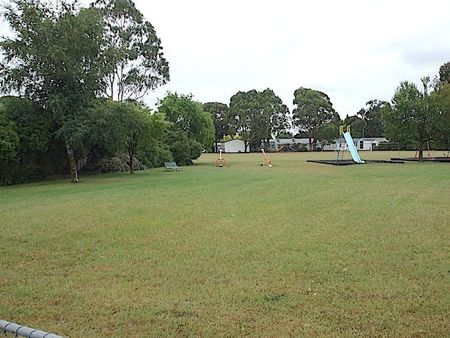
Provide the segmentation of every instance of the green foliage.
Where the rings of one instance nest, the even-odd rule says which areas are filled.
[[[289,151],[302,152],[307,152],[308,150],[308,149],[304,144],[298,143],[294,143],[294,144],[287,146],[287,150]]]
[[[321,126],[317,135],[317,139],[320,140],[323,150],[323,146],[327,144],[332,144],[339,136],[339,127],[335,124],[331,122],[330,122]]]
[[[233,140],[242,140],[241,136],[239,134],[236,134],[232,135],[225,135],[222,141],[225,142]]]
[[[10,163],[4,164],[0,164],[0,185],[9,185],[22,184],[32,182],[42,181],[47,178],[47,174],[45,170],[37,166],[23,166],[16,163]]]
[[[49,113],[30,100],[18,97],[10,96],[0,98],[0,103],[3,104],[5,111],[8,116],[15,124],[17,133],[19,137],[19,152],[20,154],[32,152],[43,152],[47,151],[51,137],[53,126],[53,120]]]
[[[148,91],[169,82],[169,65],[163,55],[161,43],[152,24],[146,20],[142,14],[135,6],[134,2],[129,0],[98,0],[92,5],[101,11],[106,28],[105,35],[107,55],[108,72],[105,79],[107,84],[105,92],[109,98],[121,101],[131,99],[140,100]]]
[[[86,141],[86,145],[88,149],[88,160],[89,164],[94,164],[100,159],[113,157],[117,154],[125,152],[120,135],[121,130],[114,118],[114,112],[115,112],[113,104],[108,99],[97,99],[93,105],[86,112],[85,126],[87,134]]]
[[[191,95],[185,95],[174,93],[169,93],[166,97],[159,102],[158,109],[159,112],[165,115],[167,120],[172,123],[174,127],[186,133],[188,137],[200,143],[206,149],[210,149],[214,140],[214,131],[213,120],[210,113],[204,111],[202,104],[193,100]]]
[[[13,35],[0,41],[0,49],[3,53],[4,59],[0,73],[0,83],[2,87],[22,94],[50,112],[57,127],[58,135],[64,140],[74,183],[78,181],[75,155],[84,153],[86,149],[84,142],[86,138],[86,112],[97,94],[101,92],[104,86],[105,62],[103,34],[104,30],[102,18],[98,11],[92,8],[87,9],[79,8],[77,2],[71,3],[61,2],[56,10],[44,2],[36,1],[13,0],[5,9],[4,17],[9,24]]]
[[[199,157],[200,157],[203,146],[198,142],[188,137],[187,133],[177,128],[171,128],[166,134],[164,138],[164,142],[168,147],[172,155],[173,160],[179,165],[190,165],[194,162],[191,162]]]
[[[143,142],[150,137],[151,129],[151,117],[149,109],[135,102],[130,101],[124,102],[119,102],[108,100],[107,105],[110,113],[108,123],[110,127],[112,137],[110,139],[115,139],[115,143],[117,146],[118,152],[127,152],[128,156],[128,163],[131,175],[133,173],[134,169],[133,163],[138,149],[139,144]]]
[[[247,146],[251,139],[252,117],[253,113],[257,108],[257,90],[253,90],[248,92],[239,92],[232,96],[230,100],[230,108],[229,113],[228,122],[244,142],[244,148],[247,152]]]
[[[279,132],[288,128],[288,115],[289,111],[286,105],[283,104],[281,99],[270,89],[266,89],[263,91],[258,93],[257,97],[258,99],[258,109],[254,113],[252,120],[252,138],[254,142],[259,142],[262,140],[266,140],[266,147],[268,147],[268,140],[270,139]]]
[[[372,148],[372,150],[379,151],[399,151],[400,149],[401,146],[403,150],[407,147],[403,144],[398,143],[394,142],[382,142]],[[409,148],[405,150],[414,150],[413,148]]]
[[[0,164],[16,160],[19,146],[19,138],[16,131],[16,126],[14,122],[7,116],[5,107],[0,104]]]
[[[163,166],[164,162],[173,161],[172,155],[167,145],[162,141],[170,125],[169,121],[166,121],[164,115],[160,113],[150,115],[149,126],[149,133],[138,146],[137,152],[137,156],[148,168]]]
[[[260,146],[262,141],[266,142],[279,132],[288,128],[288,117],[289,110],[282,102],[280,98],[269,88],[261,92],[254,90],[246,92],[239,92],[232,96],[230,100],[230,109],[228,121],[241,137],[245,144],[246,150],[249,142],[252,149],[257,150]]]
[[[221,103],[217,102],[209,102],[204,104],[203,105],[203,109],[210,114],[213,120],[214,127],[215,131],[215,144],[214,151],[217,152],[217,145],[224,137],[232,132],[231,127],[227,120],[229,108],[226,104]]]
[[[190,153],[190,159],[193,160],[198,159],[201,155],[203,148],[202,144],[194,140],[190,140],[189,143],[190,150],[189,155]]]
[[[314,150],[320,127],[331,122],[338,124],[340,120],[339,116],[333,108],[330,98],[325,93],[311,89],[302,87],[294,91],[294,98],[293,102],[297,107],[294,109],[293,114],[294,124],[303,132],[307,133],[310,140],[310,145]]]
[[[294,137],[293,133],[287,130],[282,130],[278,132],[277,131],[276,138],[279,139],[290,139]]]
[[[94,9],[78,9],[76,5],[63,4],[57,12],[53,10],[40,1],[34,2],[15,0],[6,9],[4,16],[10,25],[11,30],[15,33],[12,38],[4,38],[0,43],[0,47],[3,51],[5,58],[4,67],[1,74],[3,86],[21,92],[38,103],[60,108],[51,110],[62,119],[67,115],[67,108],[76,108],[88,97],[94,97],[104,85],[101,78],[103,74],[103,27],[100,15]]]
[[[416,144],[419,151],[419,158],[423,159],[423,152],[426,142],[437,138],[439,134],[439,129],[442,122],[442,117],[436,99],[434,95],[427,95],[426,88],[422,94],[414,83],[402,82],[397,89],[392,101],[391,105],[387,105],[383,108],[382,115],[387,137],[392,141],[399,142],[406,144],[413,142]]]
[[[126,172],[130,170],[129,165],[129,158],[127,154],[123,154],[109,158],[102,159],[98,162],[96,170],[102,173],[117,172]],[[146,166],[137,159],[133,159],[133,171],[142,170],[146,169]]]
[[[440,110],[441,116],[441,122],[439,126],[439,135],[437,145],[439,148],[446,149],[450,149],[450,82],[448,83],[441,83],[437,90],[431,94],[438,106]]]
[[[345,119],[344,120],[344,125],[346,126],[350,126],[352,136],[356,138],[362,138],[364,134],[365,124],[364,122],[358,115],[350,116],[347,115]]]
[[[383,127],[381,119],[381,113],[383,109],[387,102],[378,100],[371,100],[366,103],[366,107],[362,108],[357,114],[360,118],[363,124],[362,127],[361,137],[380,137],[384,134]],[[353,131],[353,125],[352,127],[352,133]]]
[[[442,65],[439,70],[439,80],[441,83],[445,83],[449,84],[450,82],[450,61]]]
[[[173,160],[172,154],[169,149],[167,145],[159,141],[151,140],[147,140],[138,146],[137,157],[145,166],[149,168],[160,167],[164,165],[164,162],[168,162]]]

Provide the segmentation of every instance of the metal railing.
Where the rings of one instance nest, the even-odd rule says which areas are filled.
[[[63,338],[63,337],[55,334],[46,332],[21,325],[9,322],[4,320],[0,320],[0,335],[3,334],[3,336],[8,337],[8,334],[14,335],[11,337],[41,338]]]

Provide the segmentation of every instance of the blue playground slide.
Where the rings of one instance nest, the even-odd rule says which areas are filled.
[[[355,162],[360,164],[365,163],[365,162],[361,160],[360,156],[355,146],[351,135],[349,132],[344,132],[343,135],[346,142],[349,150],[354,161]]]

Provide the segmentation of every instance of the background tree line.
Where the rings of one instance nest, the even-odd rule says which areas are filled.
[[[88,7],[83,7],[76,1],[62,1],[58,7],[53,7],[44,1],[13,0],[7,5],[3,14],[14,35],[0,40],[0,49],[3,55],[0,65],[0,83],[4,96],[0,100],[0,183],[9,184],[41,179],[50,174],[63,174],[70,172],[73,182],[78,182],[80,169],[93,172],[126,171],[159,166],[172,159],[181,165],[191,164],[205,150],[217,151],[217,143],[227,138],[240,138],[253,152],[268,146],[271,138],[308,137],[310,149],[333,142],[337,138],[339,124],[351,125],[353,137],[386,137],[407,149],[418,149],[422,158],[423,149],[431,142],[434,148],[449,148],[450,112],[450,62],[441,66],[438,77],[433,81],[426,77],[422,79],[423,89],[410,82],[401,82],[390,102],[371,100],[353,116],[347,116],[342,122],[327,94],[314,89],[301,87],[294,91],[292,113],[272,89],[240,91],[231,97],[229,104],[217,102],[202,103],[195,101],[191,95],[169,93],[159,102],[154,112],[140,101],[148,92],[169,81],[169,65],[164,56],[162,46],[154,28],[142,15],[131,0],[98,0]]]
[[[44,1],[15,0],[6,6],[4,16],[14,34],[0,41],[3,58],[0,65],[0,81],[2,92],[7,95],[0,98],[0,183],[9,184],[42,179],[48,174],[63,174],[70,171],[73,182],[78,182],[80,169],[91,171],[106,171],[129,170],[131,174],[137,169],[162,165],[164,161],[174,160],[181,164],[189,164],[213,143],[213,125],[211,116],[204,112],[202,105],[188,96],[169,93],[158,105],[158,111],[152,111],[141,102],[142,97],[149,91],[169,81],[169,65],[163,54],[162,46],[153,26],[142,15],[131,0],[98,0],[88,7],[83,7],[76,1],[61,2],[57,8]]]
[[[230,104],[215,102],[204,104],[205,109],[213,116],[215,128],[215,141],[219,142],[226,139],[228,135],[235,135],[244,141],[245,147],[249,144],[251,150],[259,150],[259,147],[268,147],[268,138],[309,138],[309,149],[315,150],[319,141],[322,146],[334,142],[339,136],[339,125],[351,126],[352,135],[357,138],[385,137],[396,144],[398,150],[418,150],[419,158],[423,160],[423,152],[426,146],[435,149],[450,150],[450,61],[440,67],[438,76],[432,82],[429,77],[422,78],[422,90],[411,82],[401,82],[391,101],[371,100],[353,116],[347,115],[345,119],[341,120],[328,95],[318,90],[301,87],[294,91],[293,108],[292,114],[270,88],[260,92],[253,90],[246,92],[239,92],[231,97]],[[297,135],[291,132],[296,129]]]

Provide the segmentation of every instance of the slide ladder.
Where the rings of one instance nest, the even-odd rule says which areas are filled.
[[[361,158],[355,146],[352,138],[350,132],[344,132],[343,135],[346,142],[349,150],[351,154],[353,161],[360,164],[365,163]]]
[[[339,162],[343,160],[344,150],[343,152],[340,148],[337,152],[337,155],[336,162]]]

